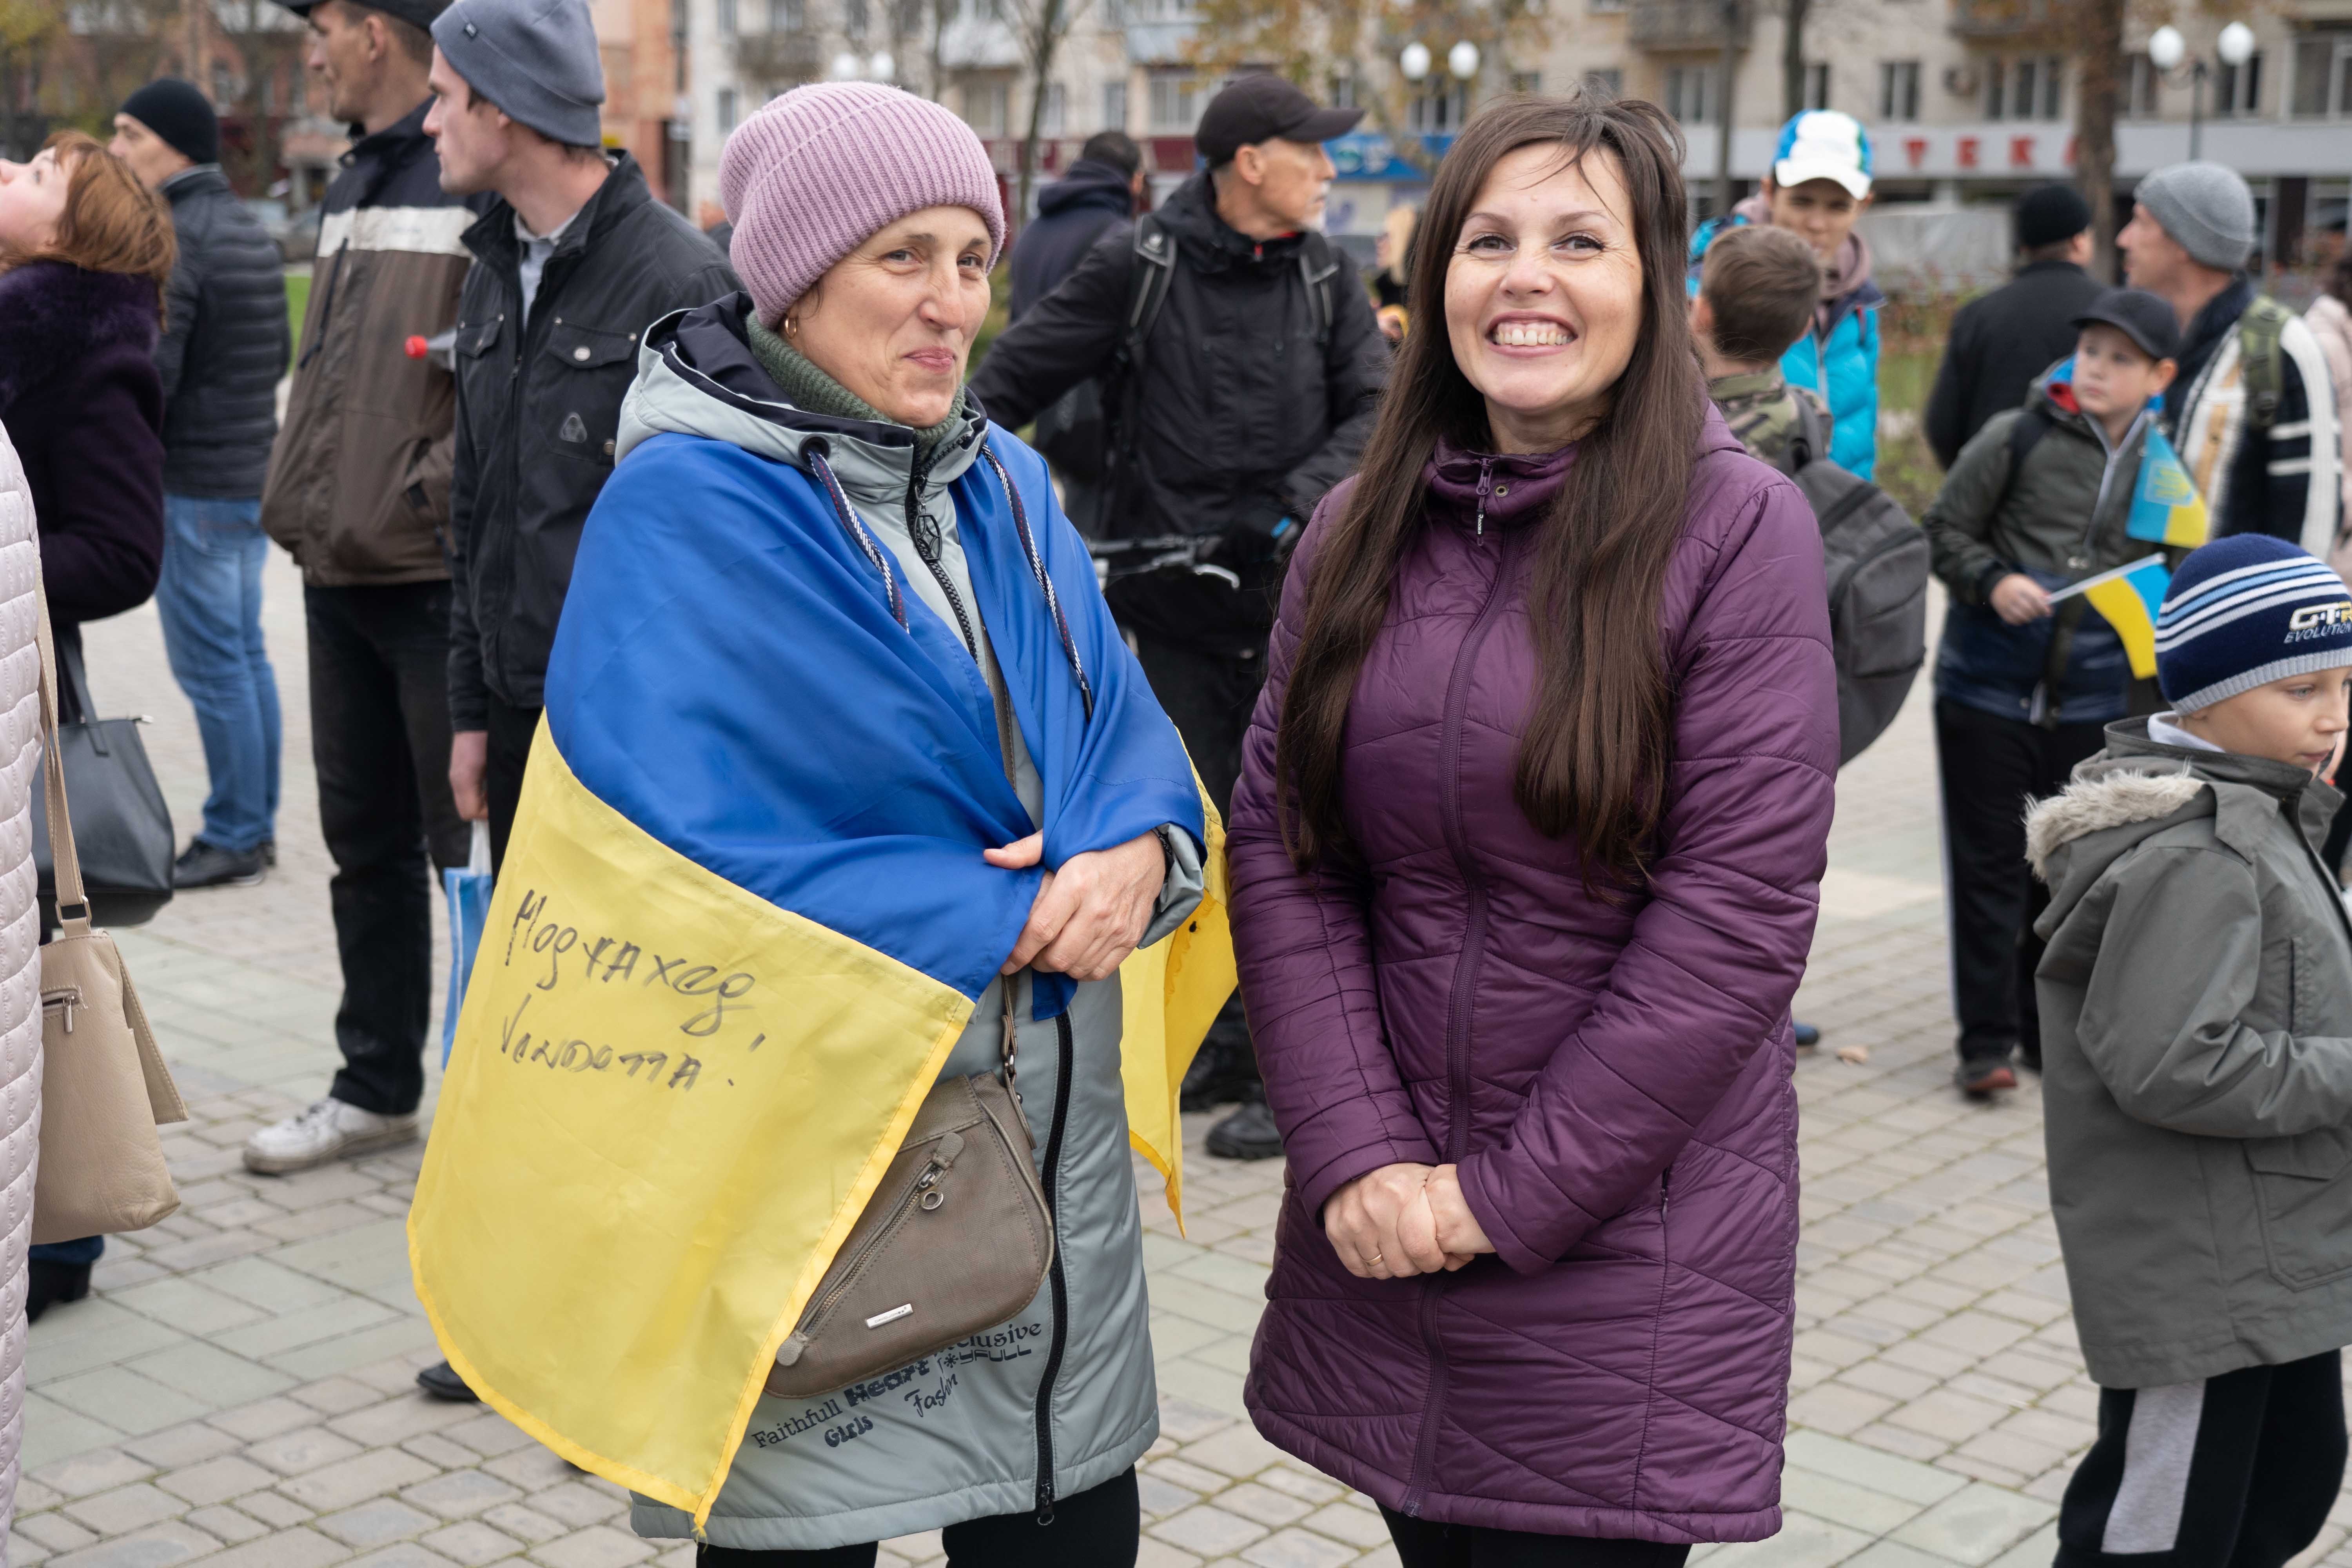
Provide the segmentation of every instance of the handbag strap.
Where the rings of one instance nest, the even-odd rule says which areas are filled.
[[[37,545],[35,561],[37,641],[40,660],[39,685],[47,825],[50,843],[58,918],[65,935],[85,936],[90,929],[90,918],[72,831],[58,738],[58,658]]]

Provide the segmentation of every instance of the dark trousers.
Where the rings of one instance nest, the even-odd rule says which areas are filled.
[[[2280,1568],[2316,1538],[2337,1495],[2346,1465],[2347,1437],[2339,1351],[2287,1363],[2245,1369],[2202,1382],[2147,1390],[2101,1390],[2097,1437],[2066,1487],[2060,1515],[2058,1568]]]
[[[542,709],[512,706],[492,694],[488,699],[488,729],[484,789],[488,805],[493,872],[501,868],[519,806],[526,765]]]
[[[2039,1035],[2033,977],[2044,948],[2031,929],[2049,899],[2026,865],[2023,816],[2027,803],[2062,790],[2073,768],[2104,746],[2104,725],[2095,722],[2043,727],[1939,700],[1935,708],[1945,834],[1954,1008],[1960,1028],[1958,1048],[1962,1059],[2008,1058],[2021,1043],[2038,1060]]]
[[[1233,793],[1242,768],[1243,742],[1265,678],[1263,648],[1244,658],[1181,647],[1138,636],[1137,654],[1154,695],[1178,729],[1205,790],[1220,813],[1229,815]],[[1202,1047],[1248,1055],[1253,1048],[1238,990],[1225,1002]]]
[[[993,1516],[947,1526],[942,1534],[950,1568],[1134,1568],[1139,1549],[1139,1503],[1136,1476],[1131,1468],[1110,1480],[1056,1502],[1052,1524],[1040,1526],[1034,1512]],[[697,1568],[872,1568],[877,1559],[877,1542],[810,1551],[755,1551],[698,1546]]]
[[[1381,1511],[1404,1568],[1680,1568],[1690,1552],[1689,1545],[1551,1535],[1430,1521],[1410,1518],[1383,1507]]]
[[[468,829],[457,815],[447,778],[450,729],[446,692],[450,590],[446,582],[385,586],[305,587],[312,742],[323,836],[336,867],[330,892],[344,984],[335,1030],[344,1063],[331,1089],[333,1099],[382,1115],[415,1110],[424,1087],[422,1052],[436,982],[431,964],[430,910],[435,886],[427,866],[463,867],[468,856]]]

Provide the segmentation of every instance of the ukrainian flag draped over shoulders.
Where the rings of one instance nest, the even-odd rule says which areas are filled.
[[[956,633],[906,594],[901,626],[877,574],[809,474],[719,440],[666,433],[630,452],[590,516],[546,683],[546,708],[444,1086],[409,1226],[415,1286],[452,1364],[487,1402],[570,1460],[705,1520],[777,1350],[861,1211],[985,988],[1023,929],[1043,873],[990,868],[980,853],[1034,831],[1006,774],[990,693]],[[1223,913],[1223,838],[1178,740],[1105,610],[1083,543],[1062,518],[1034,454],[994,429],[989,444],[1024,498],[1038,564],[1024,552],[1005,488],[985,454],[952,487],[975,596],[1045,791],[1045,867],[1175,823],[1208,850],[1209,898],[1176,934],[1128,962],[1123,1052],[1134,1140],[1176,1184],[1175,1085],[1234,979]],[[1036,570],[1052,579],[1095,699],[1091,719]],[[1066,1005],[1069,983],[1040,975],[1039,1016]]]

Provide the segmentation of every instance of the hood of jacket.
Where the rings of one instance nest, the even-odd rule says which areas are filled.
[[[1037,196],[1038,212],[1043,216],[1091,207],[1099,208],[1124,218],[1131,212],[1133,201],[1129,176],[1113,165],[1097,160],[1083,159],[1075,163],[1065,175],[1042,188]]]
[[[2066,790],[2035,804],[2027,814],[2027,859],[2032,869],[2053,891],[2041,929],[2053,931],[2106,869],[2140,843],[2176,822],[2198,816],[2213,817],[2215,837],[2249,858],[2283,801],[2294,804],[2306,837],[2319,843],[2343,797],[2336,789],[2292,765],[2234,753],[2184,749],[2149,740],[2146,717],[2122,720],[2107,727],[2105,750],[2077,767]]]
[[[862,506],[903,507],[919,466],[915,432],[903,425],[835,417],[794,405],[751,349],[746,325],[752,309],[748,293],[739,293],[725,300],[666,316],[647,330],[639,352],[639,369],[621,408],[614,462],[652,436],[667,432],[725,441],[765,459],[811,471],[809,444],[821,439],[826,461],[853,501]],[[962,429],[945,441],[923,474],[919,505],[941,505],[942,493],[975,462],[988,428],[987,417],[966,388]]]
[[[1176,239],[1187,263],[1206,273],[1233,269],[1274,269],[1292,268],[1304,237],[1303,231],[1262,241],[1254,240],[1229,226],[1217,212],[1211,176],[1204,170],[1185,182],[1154,215]]]
[[[0,274],[0,409],[5,409],[26,389],[48,378],[58,368],[102,349],[126,344],[151,353],[159,331],[159,293],[153,280],[132,275],[89,270],[62,261],[33,261]]]

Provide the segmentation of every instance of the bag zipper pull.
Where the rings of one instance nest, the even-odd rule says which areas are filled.
[[[55,1008],[62,1014],[64,1032],[69,1035],[74,1031],[73,1010],[83,1002],[79,986],[70,986],[42,993],[42,1007],[45,1012]]]

